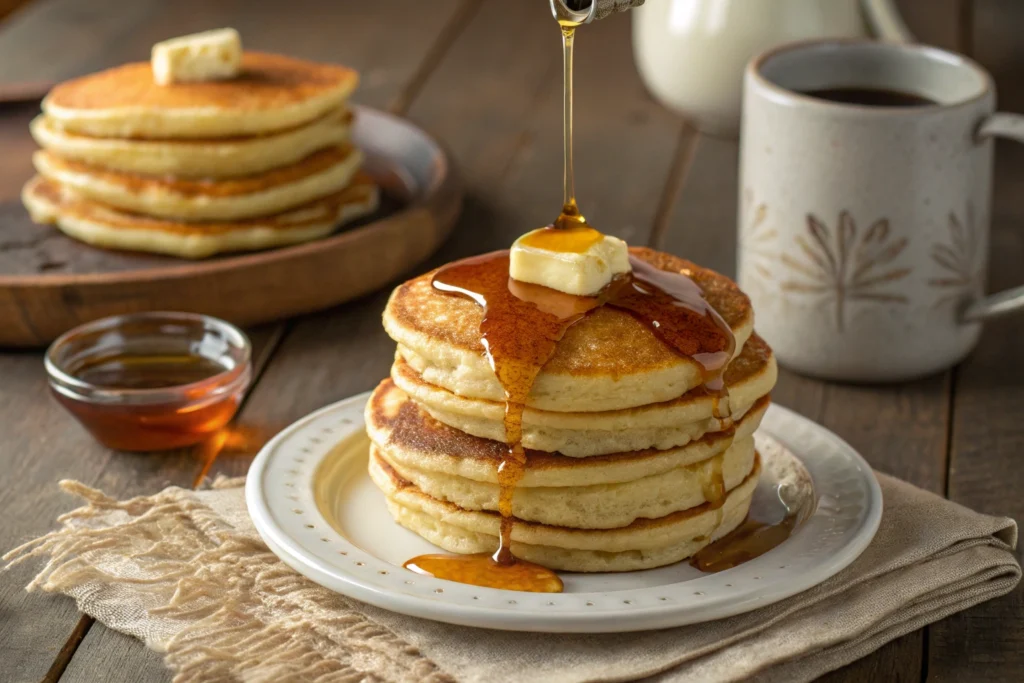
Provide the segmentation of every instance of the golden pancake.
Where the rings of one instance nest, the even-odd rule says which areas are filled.
[[[688,275],[734,333],[736,348],[723,374],[726,393],[708,389],[705,369],[694,359],[669,347],[644,321],[612,305],[597,307],[569,326],[540,372],[524,405],[512,411],[480,336],[485,310],[476,301],[436,290],[430,273],[403,284],[393,291],[384,314],[384,329],[398,343],[390,377],[378,386],[365,409],[366,430],[371,442],[368,470],[395,521],[440,547],[454,553],[493,553],[498,546],[518,558],[553,569],[576,571],[631,571],[679,562],[737,527],[747,514],[761,471],[753,434],[767,410],[778,370],[770,347],[754,333],[750,302],[730,279],[680,258],[646,249],[630,249],[632,255],[660,269]],[[489,271],[487,287],[502,287],[506,275]]]
[[[22,192],[22,200],[36,222],[54,224],[69,236],[95,246],[117,249],[155,252],[187,258],[201,258],[224,252],[255,250],[309,241],[330,234],[341,224],[373,212],[378,207],[379,191],[368,176],[359,173],[351,185],[333,194],[287,212],[267,217],[225,222],[190,223],[150,217],[124,212],[84,198],[70,189],[38,176],[28,182]]]
[[[505,443],[473,436],[435,420],[387,378],[374,391],[366,406],[365,417],[367,432],[371,440],[386,451],[390,459],[408,466],[437,472],[447,476],[494,484],[498,482],[497,469],[509,448]],[[732,442],[744,441],[753,435],[769,405],[769,399],[765,396],[741,418],[736,420],[734,430],[711,433],[682,447],[665,450],[652,449],[578,458],[531,449],[526,450],[525,471],[517,486],[527,488],[556,488],[620,483],[657,475],[681,467],[704,461],[726,450]]]
[[[654,519],[640,519],[627,526],[614,529],[580,529],[538,524],[516,520],[512,528],[511,550],[516,557],[556,570],[588,572],[628,571],[658,567],[685,559],[738,526],[747,514],[760,471],[757,459],[750,474],[728,494],[719,509],[705,504]],[[462,509],[453,504],[430,497],[380,459],[371,456],[369,466],[370,477],[384,493],[389,510],[397,522],[445,550],[457,553],[492,553],[498,545],[500,517],[497,513]]]
[[[247,52],[243,55],[240,76],[228,80],[157,85],[149,62],[132,63],[64,82],[53,88],[42,103],[43,110],[58,126],[70,132],[97,137],[137,138],[207,138],[260,134],[298,126],[311,121],[342,104],[358,84],[358,74],[350,68],[270,54]]]
[[[569,328],[534,383],[527,405],[548,411],[574,412],[615,410],[663,402],[679,397],[704,383],[701,365],[670,350],[648,327],[627,312],[609,307],[600,307]],[[436,291],[431,284],[431,272],[396,287],[384,312],[384,326],[389,335],[398,343],[403,358],[426,382],[468,399],[502,402],[505,395],[486,357],[480,341],[479,329],[483,314],[482,308],[472,300]],[[663,269],[686,272],[703,290],[706,298],[732,328],[737,339],[737,354],[753,330],[753,313],[748,299],[730,279],[681,259],[647,249],[633,248],[630,253]]]
[[[716,473],[720,471],[725,492],[741,483],[753,468],[755,449],[752,437],[734,443],[725,451],[706,460],[626,482],[585,486],[550,487],[525,487],[518,483],[512,501],[512,515],[518,519],[548,525],[582,529],[611,529],[624,527],[641,518],[658,518],[708,502],[707,492]],[[449,502],[465,510],[499,511],[499,485],[455,477],[402,463],[387,447],[373,445],[370,452],[424,493],[438,500]]]
[[[707,434],[724,429],[724,421],[714,416],[714,400],[701,386],[681,396],[667,401],[617,410],[564,412],[525,408],[522,419],[522,445],[527,448],[579,457],[653,448],[662,450],[682,446]],[[427,382],[399,357],[392,366],[391,379],[433,418],[471,435],[504,442],[505,403],[464,397]],[[722,403],[733,418],[739,418],[771,391],[777,378],[777,367],[770,348],[755,334],[744,347],[743,351],[728,367],[724,377],[730,398]]]
[[[30,123],[30,131],[37,142],[47,150],[67,159],[76,160],[95,166],[130,173],[195,178],[228,178],[259,173],[297,162],[320,149],[345,143],[350,139],[352,117],[349,112],[339,109],[330,111],[319,118],[298,127],[262,135],[224,137],[216,140],[189,140],[101,138],[70,132],[61,128],[49,116],[39,116]]]
[[[705,503],[716,471],[720,472],[725,490],[731,490],[749,474],[754,460],[753,433],[767,406],[766,398],[725,434],[713,435],[682,448],[659,451],[650,450],[577,459],[538,451],[527,451],[524,476],[518,481],[512,503],[513,515],[520,519],[551,525],[579,528],[612,528],[624,526],[641,517],[655,518]],[[373,442],[375,455],[429,496],[469,510],[498,510],[498,468],[509,447],[504,443],[471,436],[432,419],[390,381],[384,381],[374,393],[366,407],[367,432]]]
[[[36,152],[33,159],[37,171],[47,179],[72,189],[84,197],[121,209],[147,215],[189,221],[241,219],[276,214],[334,193],[347,186],[363,162],[363,154],[348,144],[322,149],[293,164],[259,174],[224,180],[193,180],[163,176],[150,176],[106,170],[45,151]]]

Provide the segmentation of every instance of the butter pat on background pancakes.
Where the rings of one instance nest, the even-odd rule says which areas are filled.
[[[358,82],[357,73],[345,67],[259,53],[242,53],[240,37],[232,28],[176,38],[153,46],[152,63],[129,64],[57,85],[43,101],[44,113],[31,122],[31,133],[43,148],[32,158],[38,175],[26,185],[21,196],[34,221],[53,224],[78,241],[105,248],[161,253],[186,258],[203,258],[224,252],[256,250],[314,240],[329,234],[340,225],[371,213],[379,207],[379,188],[361,169],[365,156],[349,142],[352,119],[346,100]]]
[[[151,54],[151,63],[155,82],[161,85],[168,85],[178,82],[197,82],[228,79],[238,75],[242,56],[241,36],[233,29],[227,28],[208,31],[163,41],[153,46]]]
[[[243,55],[239,76],[230,80],[174,84],[170,87],[157,84],[153,79],[152,66],[147,62],[132,63],[61,83],[50,92],[42,103],[43,112],[65,131],[99,137],[175,138],[208,138],[244,136],[277,131],[307,123],[340,106],[358,85],[358,73],[344,66],[316,63],[274,54],[247,52]]]

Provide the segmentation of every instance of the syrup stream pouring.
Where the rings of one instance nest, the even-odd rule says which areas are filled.
[[[436,271],[431,283],[436,290],[471,299],[485,310],[480,329],[482,346],[505,393],[504,432],[508,450],[498,468],[500,529],[497,552],[462,556],[434,554],[415,557],[402,565],[410,570],[440,578],[489,587],[542,592],[561,592],[563,583],[553,571],[516,558],[512,553],[513,495],[527,465],[527,456],[522,444],[524,411],[534,382],[568,328],[602,304],[618,308],[638,319],[676,352],[701,366],[705,391],[712,397],[714,417],[721,419],[725,429],[733,429],[728,411],[719,403],[728,396],[722,377],[736,347],[731,329],[703,297],[702,290],[685,274],[662,271],[631,257],[632,272],[616,278],[593,296],[579,296],[511,279],[509,254],[501,251],[455,262]],[[603,236],[586,222],[576,203],[573,178],[572,147],[572,99],[573,41],[576,27],[601,16],[601,7],[625,9],[641,2],[594,2],[586,12],[571,9],[560,0],[551,1],[562,35],[564,76],[563,121],[564,143],[563,207],[552,225],[530,236],[550,251],[581,252]],[[720,524],[725,491],[720,457],[710,465],[705,489],[709,505],[717,512]]]

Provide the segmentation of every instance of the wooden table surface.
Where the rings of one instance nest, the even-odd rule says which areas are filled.
[[[149,46],[158,39],[228,24],[239,29],[248,47],[352,65],[364,74],[356,100],[407,116],[446,142],[467,182],[469,196],[455,235],[431,262],[436,263],[509,245],[516,235],[548,222],[561,201],[560,57],[558,38],[544,0],[334,0],[35,0],[0,26],[0,83],[60,79],[148,56]],[[636,244],[650,243],[726,273],[734,273],[737,144],[701,137],[647,96],[633,66],[627,17],[617,16],[584,29],[577,40],[577,186],[583,209],[596,226]],[[990,323],[976,352],[962,365],[941,375],[897,387],[839,386],[783,372],[773,398],[840,434],[876,467],[983,512],[1024,519],[1024,477],[1016,459],[1024,449],[1024,317]],[[74,502],[58,493],[56,480],[71,477],[121,498],[173,485],[191,486],[204,475],[244,474],[250,457],[225,455],[209,463],[199,450],[140,456],[111,452],[94,443],[48,396],[40,352],[0,353],[0,550],[47,531]],[[385,291],[337,309],[252,330],[258,375],[238,418],[245,425],[276,429],[323,405],[372,388],[388,371],[394,348],[380,327]],[[170,679],[158,654],[80,614],[69,598],[23,592],[34,568],[23,565],[0,577],[0,681],[159,681]],[[967,610],[888,644],[872,655],[826,677],[834,681],[1024,680],[1024,591]],[[901,3],[909,25],[924,41],[970,52],[996,71],[1004,107],[1024,111],[1024,89],[1011,90],[1024,68],[1024,57],[1007,26],[1024,20],[1018,0],[906,0]],[[1020,284],[1024,261],[1024,148],[1000,145],[997,160],[990,289]],[[31,173],[26,123],[38,106],[0,105],[0,211],[18,211],[19,187]]]

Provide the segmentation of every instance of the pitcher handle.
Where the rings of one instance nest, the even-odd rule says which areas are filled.
[[[985,296],[970,303],[964,310],[962,317],[963,322],[978,322],[1024,310],[1024,285]],[[983,120],[977,129],[976,138],[979,143],[989,139],[1001,137],[1024,142],[1024,115],[1009,113],[994,113]]]
[[[893,0],[860,0],[872,35],[884,41],[899,43],[912,43],[917,41],[903,20]]]

